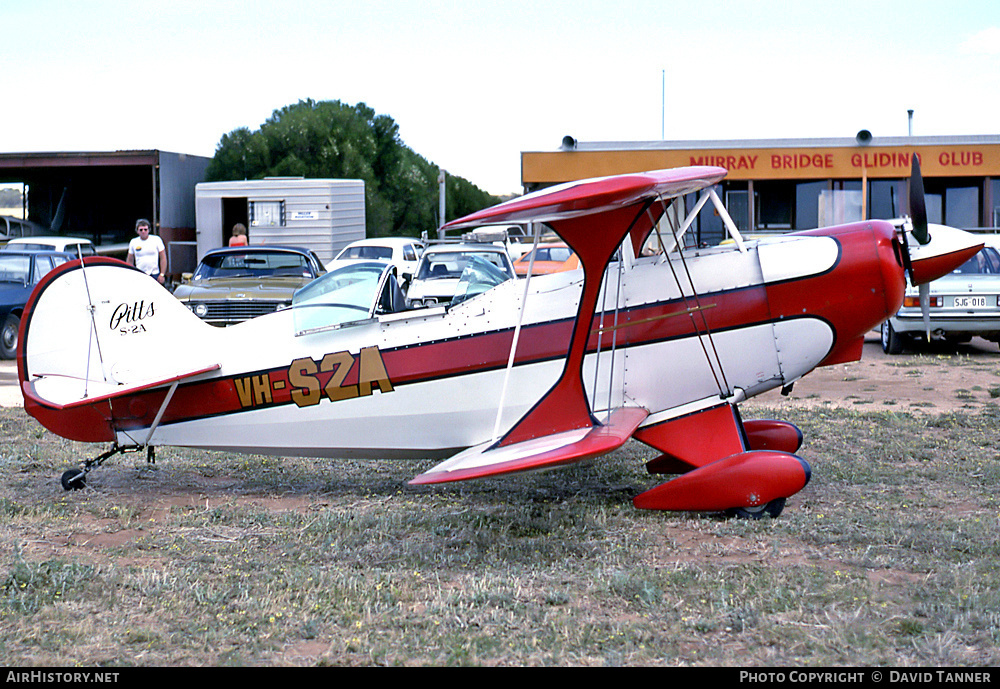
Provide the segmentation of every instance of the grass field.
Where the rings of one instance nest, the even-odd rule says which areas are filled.
[[[928,415],[828,409],[781,412],[806,432],[802,454],[813,466],[813,479],[776,520],[726,520],[717,515],[643,512],[632,508],[630,497],[660,481],[642,470],[652,452],[637,443],[594,463],[554,472],[433,488],[410,488],[405,483],[430,463],[305,460],[161,449],[155,467],[133,454],[96,470],[85,491],[64,494],[57,482],[63,468],[104,448],[66,442],[45,431],[19,409],[0,409],[0,665],[430,665],[991,666],[1000,664],[1000,604],[997,406],[974,412]],[[756,408],[746,418],[769,415]]]

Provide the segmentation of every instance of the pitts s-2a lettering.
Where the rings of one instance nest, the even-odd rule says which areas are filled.
[[[165,445],[330,458],[440,458],[444,460],[410,483],[431,484],[549,468],[600,456],[635,438],[655,449],[646,466],[651,473],[677,476],[633,498],[639,508],[777,515],[810,478],[810,467],[799,454],[803,434],[792,424],[770,419],[742,420],[739,402],[771,389],[789,386],[815,367],[859,359],[865,334],[899,309],[907,281],[923,285],[963,263],[982,243],[966,232],[927,224],[918,169],[911,183],[910,217],[898,222],[871,220],[751,241],[742,239],[712,189],[727,173],[719,167],[689,167],[581,181],[530,194],[451,222],[447,228],[518,224],[554,230],[581,259],[577,270],[504,281],[491,278],[496,271],[469,263],[457,296],[450,305],[401,311],[395,271],[384,263],[366,262],[329,272],[297,292],[291,308],[225,328],[207,326],[144,274],[110,258],[86,258],[55,269],[35,289],[23,317],[17,364],[27,411],[53,432],[77,441],[112,443],[111,450],[62,476],[65,488],[81,487],[87,473],[117,451]],[[685,248],[685,230],[709,201],[727,224],[733,241],[711,248]],[[128,337],[109,337],[103,323],[130,330]],[[642,249],[654,235],[661,252],[648,256]]]
[[[142,321],[155,315],[153,302],[146,303],[141,300],[136,302],[126,303],[120,303],[112,312],[109,324],[110,329],[123,335],[144,332],[145,328]]]

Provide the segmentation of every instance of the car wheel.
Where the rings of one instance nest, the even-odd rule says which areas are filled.
[[[887,354],[895,355],[900,354],[903,350],[903,343],[902,338],[892,327],[890,322],[887,320],[881,324],[881,342],[883,351]]]
[[[16,355],[20,320],[18,316],[14,314],[8,314],[4,321],[0,335],[0,357],[7,359],[13,359]]]

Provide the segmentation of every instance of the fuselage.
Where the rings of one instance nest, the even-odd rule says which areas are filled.
[[[793,382],[818,365],[859,358],[862,336],[900,306],[904,288],[903,269],[894,246],[894,228],[887,223],[867,222],[828,230],[747,243],[744,251],[732,246],[616,261],[609,264],[592,323],[575,321],[583,283],[582,270],[532,277],[523,314],[524,280],[510,281],[454,307],[423,309],[383,315],[331,329],[296,336],[292,309],[223,329],[193,327],[186,335],[198,350],[198,360],[218,362],[218,368],[179,382],[166,405],[168,386],[161,385],[79,406],[77,422],[61,421],[60,434],[73,427],[78,440],[208,448],[302,456],[406,458],[443,457],[500,436],[544,397],[564,372],[567,347],[577,327],[590,328],[582,375],[593,417],[626,404],[649,410],[649,424],[673,417],[706,400],[740,400]],[[34,403],[44,405],[53,388],[40,381]],[[508,373],[508,360],[519,321],[516,354]]]

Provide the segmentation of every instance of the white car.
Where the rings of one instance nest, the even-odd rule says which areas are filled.
[[[420,240],[404,237],[382,237],[355,241],[347,246],[330,262],[325,266],[328,272],[347,265],[364,261],[379,261],[389,263],[396,266],[397,274],[401,277],[404,273],[413,274],[424,249],[424,244]]]
[[[526,233],[524,228],[518,225],[500,226],[486,225],[463,235],[463,241],[472,243],[489,242],[504,246],[512,261],[516,261],[533,248],[532,237]]]
[[[27,236],[12,239],[2,248],[6,250],[29,251],[57,251],[70,253],[74,255],[92,256],[97,253],[90,239],[64,236]]]
[[[949,274],[931,282],[928,291],[928,320],[925,326],[918,288],[907,287],[902,308],[881,325],[881,340],[883,351],[888,354],[898,354],[925,339],[928,331],[932,339],[963,343],[975,336],[1000,343],[1000,252],[993,246],[985,246],[977,254]]]
[[[513,263],[504,247],[492,244],[463,243],[432,245],[425,250],[416,271],[408,281],[406,292],[406,303],[408,308],[414,308],[449,304],[458,296],[468,297],[472,294],[461,294],[460,284],[467,270],[481,272],[472,281],[478,288],[516,278]]]

